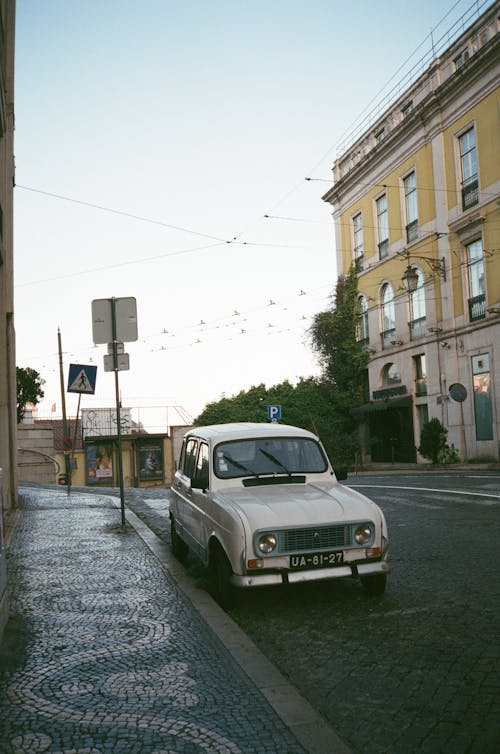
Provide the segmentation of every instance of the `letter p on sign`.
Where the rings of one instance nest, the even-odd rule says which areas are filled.
[[[267,416],[270,421],[275,422],[279,421],[281,418],[281,405],[268,405],[267,410]]]

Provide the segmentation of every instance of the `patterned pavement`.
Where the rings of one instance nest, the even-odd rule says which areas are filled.
[[[160,754],[212,752],[239,754],[302,754],[309,750],[300,743],[202,618],[130,523],[122,530],[117,502],[104,495],[29,488],[21,490],[22,512],[9,548],[10,618],[0,657],[0,754]]]

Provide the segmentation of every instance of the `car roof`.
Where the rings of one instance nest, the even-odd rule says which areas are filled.
[[[228,441],[240,439],[252,439],[271,436],[278,437],[302,437],[317,440],[318,438],[311,432],[295,426],[275,423],[241,422],[232,423],[212,425],[197,427],[193,428],[186,433],[185,437],[192,436],[200,437],[214,444],[224,441]]]

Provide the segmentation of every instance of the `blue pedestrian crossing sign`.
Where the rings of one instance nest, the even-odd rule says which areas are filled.
[[[279,421],[281,418],[281,405],[267,405],[267,417],[270,421],[275,422]]]
[[[94,394],[95,389],[97,366],[91,365],[70,364],[69,367],[68,383],[67,392],[79,393]]]

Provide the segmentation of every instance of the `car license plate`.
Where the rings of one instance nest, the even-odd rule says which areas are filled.
[[[335,567],[343,564],[343,551],[332,552],[310,553],[290,556],[290,569],[293,570],[309,569]]]

